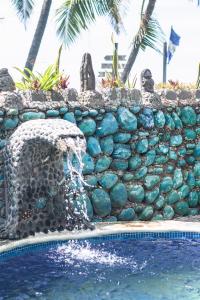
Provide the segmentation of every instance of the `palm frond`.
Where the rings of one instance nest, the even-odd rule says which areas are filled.
[[[35,0],[11,0],[11,2],[15,8],[17,12],[17,14],[19,18],[24,24],[26,27],[26,23],[29,18],[30,18],[34,5]]]
[[[62,42],[69,45],[71,43],[72,43],[82,30],[88,29],[89,25],[96,20],[96,16],[108,16],[110,19],[114,29],[118,32],[122,22],[119,8],[123,0],[100,0],[96,1],[92,0],[65,0],[59,9],[57,9],[56,13],[57,33]]]
[[[165,41],[165,35],[157,19],[151,17],[146,27],[141,25],[137,35],[135,37],[133,43],[135,46],[139,44],[141,49],[144,50],[147,48],[145,47],[149,47],[161,54],[162,54],[162,50],[163,44]]]

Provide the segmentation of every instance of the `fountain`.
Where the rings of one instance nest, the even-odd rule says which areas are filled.
[[[79,169],[80,163],[81,152],[85,151],[85,140],[81,131],[73,124],[67,121],[59,119],[41,120],[28,121],[20,125],[11,136],[4,150],[5,193],[6,207],[6,221],[0,230],[0,238],[17,239],[33,235],[37,232],[44,232],[67,229],[72,230],[75,228],[92,228],[86,215],[78,211],[74,208],[68,195],[69,191],[69,180],[77,180],[81,183],[81,177],[80,170],[75,168],[71,162],[72,156],[79,160]],[[66,178],[63,166],[63,154],[67,157],[67,165],[71,175]],[[76,191],[71,191],[71,195],[76,194]]]

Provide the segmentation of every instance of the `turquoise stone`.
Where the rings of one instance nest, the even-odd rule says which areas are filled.
[[[111,158],[106,156],[103,156],[101,157],[97,160],[95,168],[95,172],[102,172],[108,169],[109,168],[112,161],[112,159]]]
[[[47,201],[47,199],[43,197],[42,197],[38,199],[37,199],[35,203],[35,208],[40,209],[44,209],[46,205]]]
[[[111,217],[105,217],[103,220],[103,222],[110,222],[108,223],[112,222],[116,222],[117,221],[117,217],[113,216],[109,216]]]
[[[177,170],[176,168],[174,172],[173,183],[173,187],[176,189],[180,187],[183,183],[183,177],[182,170],[177,168]]]
[[[141,202],[144,200],[144,188],[140,185],[132,185],[128,187],[128,197],[129,201],[134,202],[140,203]]]
[[[65,113],[63,117],[63,119],[75,124],[76,124],[76,120],[73,112],[67,112],[69,113]]]
[[[185,140],[192,140],[196,139],[197,136],[195,131],[189,128],[185,128],[184,130]]]
[[[157,153],[160,154],[167,154],[169,151],[169,147],[163,144],[160,144],[156,150]]]
[[[198,195],[197,191],[193,191],[189,193],[188,202],[189,207],[192,208],[196,207],[198,204]]]
[[[100,153],[101,155],[101,149],[98,139],[94,137],[89,137],[87,141],[87,150],[89,154],[93,157],[95,157],[99,155]]]
[[[131,173],[128,172],[122,175],[124,176],[122,177],[125,182],[126,182],[130,181],[134,179],[134,175]]]
[[[139,140],[136,145],[136,150],[137,152],[142,154],[147,152],[148,150],[148,140],[146,139],[141,139],[143,140]]]
[[[178,192],[173,190],[167,195],[166,199],[168,204],[172,205],[173,204],[179,201],[180,200],[180,196]]]
[[[149,129],[154,127],[154,121],[152,109],[146,107],[146,108],[143,109],[143,113],[140,114],[138,119],[139,123],[143,128],[148,129]]]
[[[116,133],[118,130],[118,124],[116,119],[112,113],[106,113],[104,117],[100,123],[97,128],[96,134],[101,137]]]
[[[167,156],[159,155],[161,156],[156,156],[155,163],[158,164],[164,164],[168,161],[168,157]]]
[[[92,110],[89,110],[89,115],[93,117],[97,116],[98,115],[98,111],[94,109],[90,109]]]
[[[78,117],[81,116],[82,116],[82,111],[78,109],[75,109],[74,114],[74,115]]]
[[[186,216],[189,215],[190,210],[189,209],[188,203],[187,202],[179,201],[181,202],[177,202],[175,206],[175,212],[180,215],[182,216]]]
[[[155,186],[160,182],[160,177],[157,175],[150,175],[146,176],[144,180],[144,184],[147,189],[151,189]]]
[[[120,213],[117,218],[118,218],[119,221],[131,221],[135,219],[135,212],[133,208],[125,208],[127,209],[123,209]]]
[[[131,138],[131,134],[129,133],[116,133],[113,138],[114,142],[117,143],[127,143]]]
[[[153,216],[152,221],[159,221],[163,220],[163,215],[161,214],[157,214]]]
[[[126,204],[127,200],[127,191],[126,186],[122,183],[118,183],[111,189],[110,194],[110,195],[112,207],[117,208],[121,208]]]
[[[120,107],[117,112],[117,119],[121,128],[126,131],[133,131],[137,129],[137,120],[136,116],[132,113],[126,108],[122,107]]]
[[[198,160],[200,160],[200,143],[198,143],[194,149],[193,153],[194,157]]]
[[[182,136],[180,135],[173,135],[172,137],[171,135],[170,142],[170,146],[175,146],[176,147],[181,145],[183,141]]]
[[[82,131],[85,136],[89,136],[94,134],[96,129],[96,123],[93,119],[89,118],[85,119],[78,125],[78,126],[81,131]]]
[[[10,108],[7,112],[7,116],[17,116],[19,114],[19,110],[16,108]]]
[[[145,166],[149,166],[153,164],[155,160],[156,154],[155,150],[152,150],[148,151],[145,155],[145,159],[144,164]]]
[[[152,207],[153,206],[146,206],[140,215],[139,218],[141,221],[146,221],[150,220],[153,216],[154,211]]]
[[[145,201],[150,204],[154,202],[157,198],[159,194],[159,188],[156,188],[152,191],[150,191],[145,193]]]
[[[169,158],[172,160],[177,160],[177,155],[175,151],[171,150],[169,152]]]
[[[133,179],[138,180],[142,178],[146,175],[148,170],[147,167],[146,168],[145,166],[140,168],[135,172],[134,177],[135,178]]]
[[[195,185],[195,177],[193,173],[191,172],[189,172],[187,178],[187,185],[191,188],[193,188]]]
[[[135,114],[139,112],[140,112],[141,108],[141,106],[134,106],[130,108],[131,109],[129,110]]]
[[[166,172],[169,173],[173,173],[174,171],[174,165],[169,164],[169,165],[166,166]]]
[[[45,119],[45,114],[42,112],[26,112],[22,114],[21,117],[22,121],[26,121],[36,119]]]
[[[197,120],[197,117],[195,111],[192,107],[188,106],[181,108],[181,119],[184,125],[191,126],[195,125]]]
[[[199,213],[199,209],[197,208],[193,208],[189,210],[189,215],[194,216],[194,215],[198,215]]]
[[[155,208],[159,210],[165,205],[165,197],[164,199],[163,195],[159,195],[159,196],[156,201],[155,204]]]
[[[4,113],[1,109],[0,112],[0,117],[4,116]]]
[[[113,138],[112,136],[108,136],[106,137],[101,139],[100,142],[101,148],[104,153],[104,154],[111,155],[114,149],[114,145]]]
[[[169,220],[173,219],[175,213],[174,212],[174,208],[173,210],[172,206],[168,205],[166,205],[163,210],[163,216],[165,220]]]
[[[60,115],[62,115],[68,112],[68,107],[61,107],[59,110]]]
[[[149,174],[150,173],[158,175],[163,173],[164,171],[165,170],[161,167],[151,167],[153,168],[149,168],[148,172],[149,170]]]
[[[197,124],[200,124],[200,114],[197,114],[196,119],[197,117],[196,122],[197,120]]]
[[[4,119],[3,126],[5,130],[10,130],[16,128],[19,122],[19,119],[16,117],[15,117],[11,119]]]
[[[175,129],[182,129],[183,125],[182,122],[177,113],[173,112],[172,115],[173,120],[175,124]]]
[[[127,160],[119,159],[114,159],[112,162],[111,167],[115,170],[119,170],[123,171],[121,170],[126,170],[128,167],[128,162]]]
[[[85,181],[87,185],[84,187],[88,189],[96,186],[98,181],[96,176],[92,175],[91,176],[87,176],[87,179],[86,177]]]
[[[58,117],[59,115],[59,111],[57,110],[47,110],[46,115],[48,117]]]
[[[173,186],[173,181],[171,177],[164,177],[161,182],[160,185],[160,192],[165,193],[169,192],[169,190],[170,192]]]
[[[93,218],[93,208],[90,198],[85,194],[83,194],[76,197],[75,201],[74,206],[78,211],[82,212],[84,211],[87,215],[90,220]]]
[[[193,165],[195,164],[195,158],[192,156],[187,156],[185,159],[188,164]]]
[[[0,149],[3,149],[7,143],[7,140],[5,139],[0,139]]]
[[[188,153],[187,152],[186,148],[179,148],[177,152],[179,156],[184,156]]]
[[[83,169],[83,174],[85,175],[93,173],[94,169],[94,161],[92,157],[88,154],[87,153],[83,155],[82,161],[84,166]]]
[[[165,118],[166,122],[165,123],[166,127],[170,130],[174,130],[175,128],[175,124],[170,114],[166,113],[168,114],[165,114]]]
[[[130,158],[131,154],[131,149],[129,145],[121,144],[115,144],[114,146],[114,150],[112,154],[112,157],[115,159],[126,159]]]
[[[104,188],[106,189],[110,189],[111,188],[116,184],[118,180],[118,176],[116,174],[112,173],[107,173],[103,175],[99,180],[100,185]]]
[[[138,206],[137,203],[134,207],[135,212],[138,214],[139,214],[143,211],[144,207],[144,206],[139,204]]]
[[[108,193],[102,189],[95,189],[92,193],[91,197],[91,201],[95,212],[98,216],[103,217],[104,217],[110,214],[111,210],[111,203],[110,198]]]
[[[196,134],[199,135],[200,135],[200,127],[196,127],[198,128],[195,128]]]
[[[141,165],[142,161],[139,155],[135,155],[135,156],[130,158],[128,164],[129,164],[129,168],[130,170],[134,170],[138,169]]]
[[[163,112],[162,111],[158,111],[155,115],[154,118],[154,122],[156,127],[161,128],[163,128],[165,124],[165,116]]]
[[[200,177],[200,162],[199,162],[195,164],[194,169],[194,173],[195,177]]]
[[[149,140],[149,146],[155,146],[159,141],[159,137],[157,136],[152,136],[154,137],[150,137]]]
[[[179,159],[177,163],[178,168],[179,167],[183,167],[186,166],[186,161],[183,159]]]
[[[185,198],[189,195],[190,189],[188,185],[184,185],[178,189],[178,193],[180,197],[180,199],[184,199]]]

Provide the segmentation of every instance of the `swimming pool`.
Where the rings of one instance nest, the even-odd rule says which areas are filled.
[[[194,299],[200,299],[200,234],[193,232],[141,232],[134,233],[115,234],[79,240],[57,241],[28,246],[5,252],[0,255],[0,300],[13,300],[34,299],[47,300],[102,300],[106,299],[119,300],[129,300]]]

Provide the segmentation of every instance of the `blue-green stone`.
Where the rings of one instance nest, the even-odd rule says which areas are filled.
[[[111,189],[110,194],[110,195],[112,207],[117,208],[121,208],[126,204],[127,200],[127,191],[126,186],[122,183],[118,183]]]
[[[149,139],[149,146],[155,146],[159,141],[159,137],[158,136],[154,136],[150,138]]]
[[[145,159],[144,164],[145,166],[149,166],[153,164],[155,160],[156,154],[155,150],[152,150],[148,151],[145,155]]]
[[[134,177],[135,180],[138,180],[142,178],[146,175],[148,170],[147,167],[143,166],[145,167],[142,167],[135,172]]]
[[[165,197],[164,199],[163,195],[159,195],[159,196],[156,201],[155,204],[155,208],[159,210],[165,205]]]
[[[188,106],[181,108],[181,119],[184,125],[191,126],[195,125],[197,120],[197,117],[195,111],[192,107]]]
[[[85,181],[87,185],[86,186],[85,188],[91,188],[96,186],[97,184],[97,177],[93,175],[89,176],[88,176]],[[90,186],[87,186],[88,185]]]
[[[174,171],[174,165],[169,164],[169,165],[166,166],[166,172],[169,173],[173,173]]]
[[[128,172],[122,175],[124,176],[122,177],[125,182],[126,182],[130,181],[134,179],[134,175],[131,173]]]
[[[156,127],[161,128],[163,128],[165,124],[165,116],[163,112],[162,111],[158,111],[155,115],[154,118],[154,122]]]
[[[112,159],[111,158],[106,156],[103,156],[101,157],[97,160],[95,168],[95,172],[102,172],[108,169],[109,168],[112,161]]]
[[[144,180],[144,184],[147,189],[151,189],[155,186],[160,182],[160,177],[157,175],[150,175],[146,176]]]
[[[17,116],[19,112],[17,108],[10,108],[7,112],[7,116]]]
[[[198,160],[200,160],[200,143],[198,143],[195,148],[193,152],[194,157]]]
[[[133,208],[126,208],[124,209],[123,209],[117,217],[118,220],[121,221],[131,221],[135,219],[135,212]]]
[[[107,173],[103,175],[99,180],[100,185],[104,188],[106,189],[110,189],[111,188],[116,184],[118,180],[118,176],[116,174],[112,173]]]
[[[59,111],[57,110],[52,110],[54,109],[50,110],[47,110],[46,115],[48,117],[58,117],[59,115]]]
[[[155,188],[153,191],[149,191],[145,193],[145,201],[150,204],[154,202],[157,198],[159,194],[159,188]]]
[[[168,204],[172,205],[173,204],[179,201],[180,201],[180,196],[177,191],[172,190],[167,196],[166,199]]]
[[[158,175],[162,174],[164,171],[165,170],[161,167],[153,167],[155,168],[151,167],[153,168],[149,168],[148,172],[149,170],[149,174],[150,173]]]
[[[119,159],[114,159],[112,162],[111,167],[115,170],[126,170],[128,167],[128,162],[127,160]]]
[[[134,106],[130,108],[130,111],[135,114],[139,112],[140,112],[141,108],[140,106]]]
[[[131,134],[129,133],[116,133],[113,138],[114,142],[117,143],[127,143],[131,138]]]
[[[163,216],[165,220],[169,220],[173,219],[175,212],[174,214],[174,210],[170,205],[166,205],[163,210]]]
[[[150,220],[153,216],[154,211],[152,207],[153,206],[146,206],[140,215],[139,218],[141,221],[146,221]]]
[[[194,169],[194,173],[195,177],[200,177],[200,162],[199,162],[195,164]]]
[[[68,107],[61,107],[59,110],[60,115],[62,115],[68,112]]]
[[[165,126],[170,130],[174,130],[175,128],[175,124],[170,114],[166,113],[168,114],[165,114],[165,121],[166,119]]]
[[[82,161],[84,166],[83,169],[83,174],[85,175],[93,173],[94,169],[94,161],[92,157],[88,154],[87,153],[83,155]]]
[[[16,117],[15,117],[11,119],[4,119],[3,126],[5,130],[8,130],[16,128],[19,122],[19,119]]]
[[[177,113],[173,112],[172,115],[173,120],[175,124],[175,129],[182,129],[183,125],[182,122]]]
[[[64,114],[63,119],[75,124],[76,124],[76,120],[73,112],[68,112]]]
[[[174,147],[179,146],[182,144],[183,140],[181,135],[173,135],[172,137],[171,135],[170,142],[170,146],[176,146]]]
[[[156,152],[159,154],[167,154],[169,151],[169,147],[163,144],[161,144],[156,148]]]
[[[173,181],[171,177],[164,177],[161,182],[160,185],[160,192],[166,193],[170,191],[171,191],[171,190],[173,186]]]
[[[131,154],[131,150],[129,145],[123,144],[115,144],[114,146],[114,150],[112,154],[112,157],[115,159],[126,159],[130,158]]]
[[[7,143],[7,140],[5,139],[0,139],[0,149],[3,149]]]
[[[98,115],[98,111],[94,109],[90,109],[92,110],[89,110],[89,115],[93,117],[97,116]]]
[[[95,157],[99,155],[100,153],[101,155],[101,149],[98,139],[94,137],[89,137],[87,141],[87,152],[93,157]]]
[[[158,164],[164,164],[168,161],[168,157],[167,156],[159,155],[161,156],[156,156],[155,163]]]
[[[103,217],[104,217],[110,214],[111,210],[111,203],[110,198],[108,193],[102,189],[95,189],[92,193],[91,197],[91,201],[95,212],[98,216]]]
[[[189,186],[185,184],[186,185],[184,185],[178,189],[178,193],[180,197],[180,199],[182,199],[186,198],[189,194],[190,190]]]
[[[189,215],[194,216],[199,214],[199,209],[197,208],[193,208],[189,210]]]
[[[138,206],[137,203],[134,207],[135,212],[138,214],[139,214],[143,211],[144,207],[144,206],[139,204]]]
[[[187,181],[186,181],[188,186],[191,188],[193,188],[195,185],[195,177],[193,173],[191,172],[189,172],[187,177]]]
[[[113,216],[109,216],[111,217],[105,217],[103,220],[103,222],[110,222],[108,223],[113,222],[117,222],[117,217]]]
[[[101,139],[100,142],[101,148],[104,153],[104,154],[111,155],[114,149],[114,145],[113,138],[112,136],[108,136],[106,137]]]
[[[176,189],[180,187],[183,183],[183,177],[182,170],[177,168],[177,170],[176,168],[174,172],[173,183],[173,187]]]
[[[186,166],[187,163],[186,163],[185,159],[179,159],[177,163],[178,168],[179,167],[183,167]]]
[[[179,156],[185,156],[187,152],[186,148],[182,148],[178,149],[178,150],[177,152]]]
[[[129,168],[130,170],[134,170],[138,169],[141,165],[142,161],[139,155],[135,155],[135,156],[130,158],[128,164],[129,164]]]
[[[89,136],[94,134],[96,129],[96,123],[93,119],[89,118],[85,119],[78,125],[78,126],[81,131],[82,131],[85,136]]]
[[[100,123],[97,128],[96,134],[101,137],[116,133],[118,130],[118,124],[116,119],[112,113],[106,113],[104,117]]]
[[[128,187],[128,197],[129,201],[139,203],[143,201],[144,199],[144,188],[140,185],[132,185]]]
[[[146,139],[141,139],[143,140],[139,140],[136,145],[136,150],[137,152],[142,154],[147,152],[148,150],[148,140]]]
[[[161,214],[157,214],[153,216],[152,221],[159,221],[163,220],[163,215]]]
[[[47,199],[43,197],[42,197],[38,199],[37,199],[35,203],[35,208],[40,209],[44,209],[46,205],[47,201]]]
[[[190,208],[193,208],[197,206],[198,204],[198,195],[197,191],[191,191],[189,194],[188,200],[188,204]]]
[[[196,134],[199,135],[200,135],[200,127],[196,127],[198,128],[195,128]]]
[[[189,128],[185,128],[184,130],[185,140],[192,140],[196,139],[197,136],[195,131]]]
[[[186,216],[189,215],[190,210],[189,209],[188,203],[187,202],[179,201],[181,202],[177,202],[175,206],[175,212],[180,215],[182,216]]]
[[[127,108],[122,107],[118,109],[117,113],[117,117],[120,127],[124,130],[129,131],[133,131],[137,129],[137,120],[136,116],[127,109]]]
[[[193,165],[195,164],[195,158],[192,156],[187,156],[185,159],[188,164]]]
[[[82,111],[78,109],[75,109],[74,114],[74,115],[78,117],[81,116],[82,116]]]
[[[93,206],[92,206],[90,198],[85,194],[83,194],[76,197],[74,205],[75,207],[78,211],[82,211],[85,210],[85,212],[90,220],[93,218]]]
[[[169,158],[172,160],[177,160],[177,155],[175,151],[171,150],[169,152]]]

